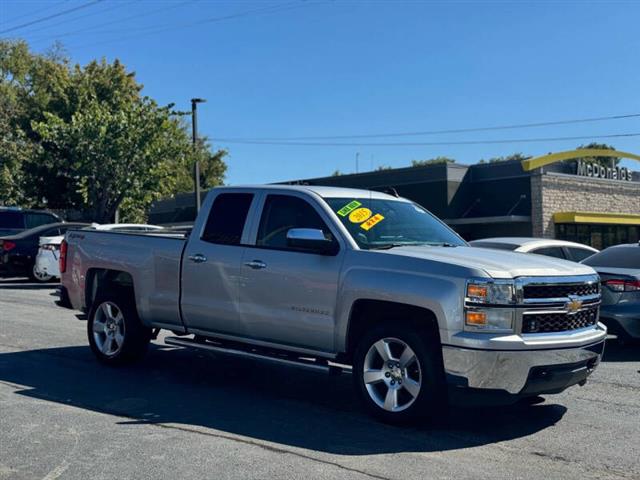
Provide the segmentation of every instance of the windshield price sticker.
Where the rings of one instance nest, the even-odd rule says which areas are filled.
[[[384,219],[384,216],[380,214],[376,214],[360,225],[362,229],[363,229],[367,231],[369,230],[377,224]]]
[[[370,209],[362,207],[355,210],[351,212],[349,216],[349,220],[353,223],[361,223],[367,220],[371,217],[372,213]]]
[[[354,210],[362,205],[359,201],[355,200],[353,200],[353,201],[346,205],[337,212],[339,216],[345,217]]]

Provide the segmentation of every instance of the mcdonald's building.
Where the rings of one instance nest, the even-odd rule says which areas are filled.
[[[468,165],[446,163],[303,180],[289,183],[300,183],[393,191],[422,205],[443,220],[468,240],[499,236],[529,236],[553,238],[575,241],[600,249],[620,243],[638,242],[640,238],[640,172],[617,166],[604,166],[599,163],[575,159],[597,156],[622,157],[640,161],[640,156],[624,152],[605,150],[577,150],[546,155],[528,160]]]

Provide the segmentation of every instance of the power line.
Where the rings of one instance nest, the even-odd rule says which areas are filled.
[[[104,1],[105,0],[93,0],[93,1],[67,10],[31,21],[11,28],[0,31],[0,34],[4,34],[13,31],[32,25],[43,22],[83,9]]]
[[[151,27],[141,30],[135,34],[127,36],[118,36],[118,38],[102,41],[91,44],[83,44],[77,46],[95,46],[134,38],[138,38],[159,33],[211,23],[215,23],[257,14],[265,14],[298,8],[304,5],[302,2],[307,0],[297,0],[275,5],[242,11],[234,14],[212,17],[194,22],[186,23],[179,25],[164,24],[163,26]],[[110,33],[120,33],[124,30],[114,30],[110,31],[96,31],[95,34]]]
[[[29,35],[63,25],[75,22],[81,19],[97,15],[101,15],[112,10],[122,8],[122,7],[135,2],[135,0],[125,0],[123,1],[118,1],[110,2],[105,9],[97,11],[88,12],[83,15],[76,16],[71,18],[64,19],[59,22],[42,26],[22,34],[24,35]],[[30,39],[33,41],[38,40],[41,38],[50,37],[51,34],[44,33],[44,36],[37,37]]]
[[[141,17],[148,17],[164,11],[174,9],[197,1],[199,0],[186,0],[181,2],[169,5],[164,7],[149,11],[145,11],[138,14],[128,16],[124,18],[120,18],[107,22],[93,25],[83,28],[60,34],[55,34],[55,39],[77,35],[88,31],[92,31],[96,34],[101,33],[100,31],[96,32],[95,29],[104,27],[109,25],[126,22]],[[52,35],[50,34],[44,34],[31,39],[31,41],[38,41],[50,39]],[[50,26],[46,26],[41,29],[33,30],[28,33],[33,33],[45,29],[50,28]],[[72,20],[75,20],[82,17],[78,17]],[[122,5],[117,5],[115,6],[119,7]],[[61,24],[53,24],[57,26]],[[101,13],[108,10],[103,10]]]
[[[548,126],[554,126],[595,122],[610,120],[616,120],[634,118],[640,117],[640,113],[617,115],[565,120],[539,122],[496,126],[453,129],[424,131],[384,133],[349,135],[321,136],[276,137],[229,138],[232,140],[273,141],[293,141],[316,140],[335,140],[346,139],[396,137],[420,136],[446,134],[506,130]]]
[[[373,147],[380,146],[442,146],[465,145],[498,144],[548,142],[613,138],[633,137],[640,136],[640,132],[634,133],[610,134],[557,137],[527,138],[521,139],[474,140],[460,141],[428,142],[378,142],[374,143],[352,142],[309,142],[293,141],[287,142],[277,141],[225,138],[216,138],[217,142],[223,143],[262,145],[297,146],[326,146],[330,147],[343,146],[348,146],[352,147],[357,146]]]
[[[44,8],[36,9],[37,10],[32,10],[27,13],[19,15],[11,19],[9,19],[8,23],[10,23],[15,22],[15,21],[26,17],[30,17],[34,13],[39,12],[37,13],[42,13],[48,11],[70,1],[68,0],[61,0],[60,2],[54,3]]]

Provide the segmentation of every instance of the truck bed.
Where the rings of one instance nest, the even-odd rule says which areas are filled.
[[[74,308],[86,308],[85,284],[96,272],[110,270],[129,273],[135,287],[135,293],[139,314],[145,324],[151,319],[166,326],[181,329],[182,325],[179,310],[180,276],[181,258],[186,242],[186,235],[180,233],[134,232],[136,233],[87,230],[74,230],[67,233],[66,239],[68,246],[67,269],[73,271],[71,282],[67,282],[67,293]]]

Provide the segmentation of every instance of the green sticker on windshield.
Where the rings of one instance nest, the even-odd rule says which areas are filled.
[[[339,216],[345,217],[351,212],[362,205],[359,201],[355,200],[353,200],[353,201],[343,207],[337,212]]]

